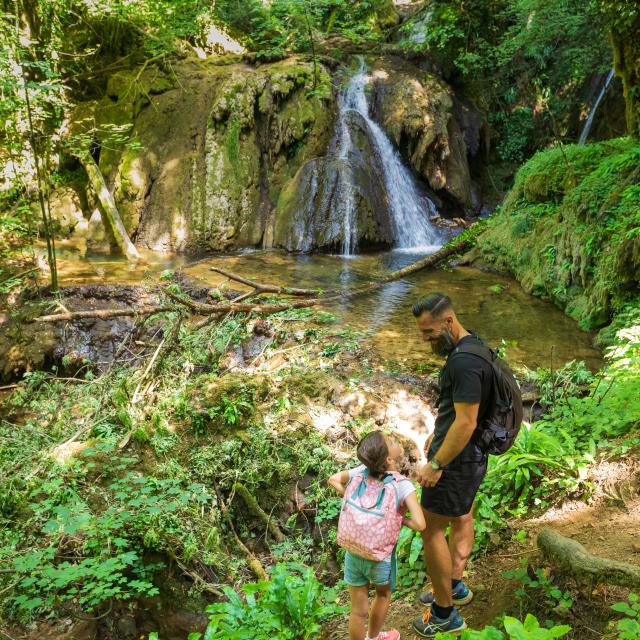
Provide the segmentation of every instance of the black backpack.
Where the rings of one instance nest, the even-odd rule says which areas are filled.
[[[490,364],[493,372],[492,405],[479,420],[475,435],[478,445],[485,451],[491,454],[499,455],[507,451],[513,444],[518,434],[523,417],[523,407],[521,394],[519,386],[511,370],[506,364],[495,352],[485,345],[479,344],[462,344],[454,349],[453,353],[468,353],[481,358]]]

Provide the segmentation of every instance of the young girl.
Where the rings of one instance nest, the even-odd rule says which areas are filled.
[[[351,607],[349,622],[349,640],[399,640],[400,636],[398,630],[381,631],[389,606],[392,592],[395,587],[396,569],[395,547],[402,524],[416,531],[422,531],[426,525],[412,482],[397,472],[397,462],[403,451],[398,441],[375,430],[363,438],[357,446],[357,457],[363,465],[334,474],[327,482],[344,497],[338,530],[338,543],[346,549],[344,575],[350,591]],[[375,587],[375,595],[369,616],[369,585]],[[405,517],[406,510],[411,514],[409,518]]]

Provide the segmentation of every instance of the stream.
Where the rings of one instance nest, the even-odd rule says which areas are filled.
[[[420,297],[435,290],[449,294],[465,327],[478,333],[493,347],[505,345],[507,355],[513,364],[534,369],[538,367],[557,368],[572,360],[584,360],[593,371],[602,364],[602,355],[592,344],[594,335],[579,329],[576,323],[550,302],[527,295],[515,280],[469,267],[458,267],[451,269],[425,270],[404,279],[384,285],[377,291],[348,300],[327,304],[326,310],[337,315],[341,323],[369,333],[370,344],[383,359],[412,367],[431,359],[435,364],[427,345],[422,343],[411,312],[411,305]],[[350,287],[412,263],[424,255],[401,250],[349,256],[322,254],[292,254],[276,251],[248,251],[235,254],[215,255],[203,260],[173,254],[143,253],[147,264],[134,266],[121,257],[102,254],[82,254],[69,245],[58,250],[58,268],[61,285],[108,284],[135,284],[156,280],[162,271],[182,268],[187,276],[208,286],[241,290],[243,286],[211,271],[210,266],[215,265],[253,280],[287,286],[329,288]]]

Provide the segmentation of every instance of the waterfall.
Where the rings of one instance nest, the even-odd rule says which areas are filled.
[[[440,242],[441,236],[440,230],[429,222],[428,215],[438,213],[434,203],[427,197],[419,193],[411,173],[403,163],[402,158],[380,126],[370,116],[365,87],[372,79],[367,73],[364,60],[360,57],[360,69],[350,80],[345,93],[341,97],[339,107],[337,135],[338,139],[337,149],[339,158],[346,159],[355,148],[349,129],[348,114],[352,112],[358,113],[366,125],[366,133],[370,143],[379,155],[393,228],[396,248],[423,250],[430,250]],[[342,249],[345,254],[351,253],[355,247],[355,240],[357,233],[355,226],[355,205],[353,180],[349,176],[342,183],[344,200],[343,237]]]
[[[614,71],[612,68],[608,74],[604,84],[597,97],[591,109],[584,126],[578,142],[579,146],[585,144],[593,123],[594,117],[601,102],[614,76]]]

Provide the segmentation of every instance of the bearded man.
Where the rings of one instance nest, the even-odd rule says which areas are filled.
[[[419,301],[413,306],[412,311],[424,340],[430,343],[432,352],[447,359],[440,376],[440,394],[437,405],[438,410],[433,437],[427,453],[427,463],[419,470],[418,479],[422,487],[421,503],[425,516],[426,528],[422,533],[426,568],[432,582],[432,591],[421,595],[420,599],[427,607],[425,614],[412,622],[413,629],[422,637],[433,637],[439,632],[458,632],[467,626],[455,607],[468,604],[474,596],[463,580],[463,572],[474,543],[473,501],[487,469],[487,455],[480,447],[475,436],[479,422],[492,408],[493,371],[491,365],[482,358],[463,351],[465,345],[486,345],[462,326],[455,313],[450,298],[442,293],[434,293]],[[450,526],[448,543],[444,532]]]

